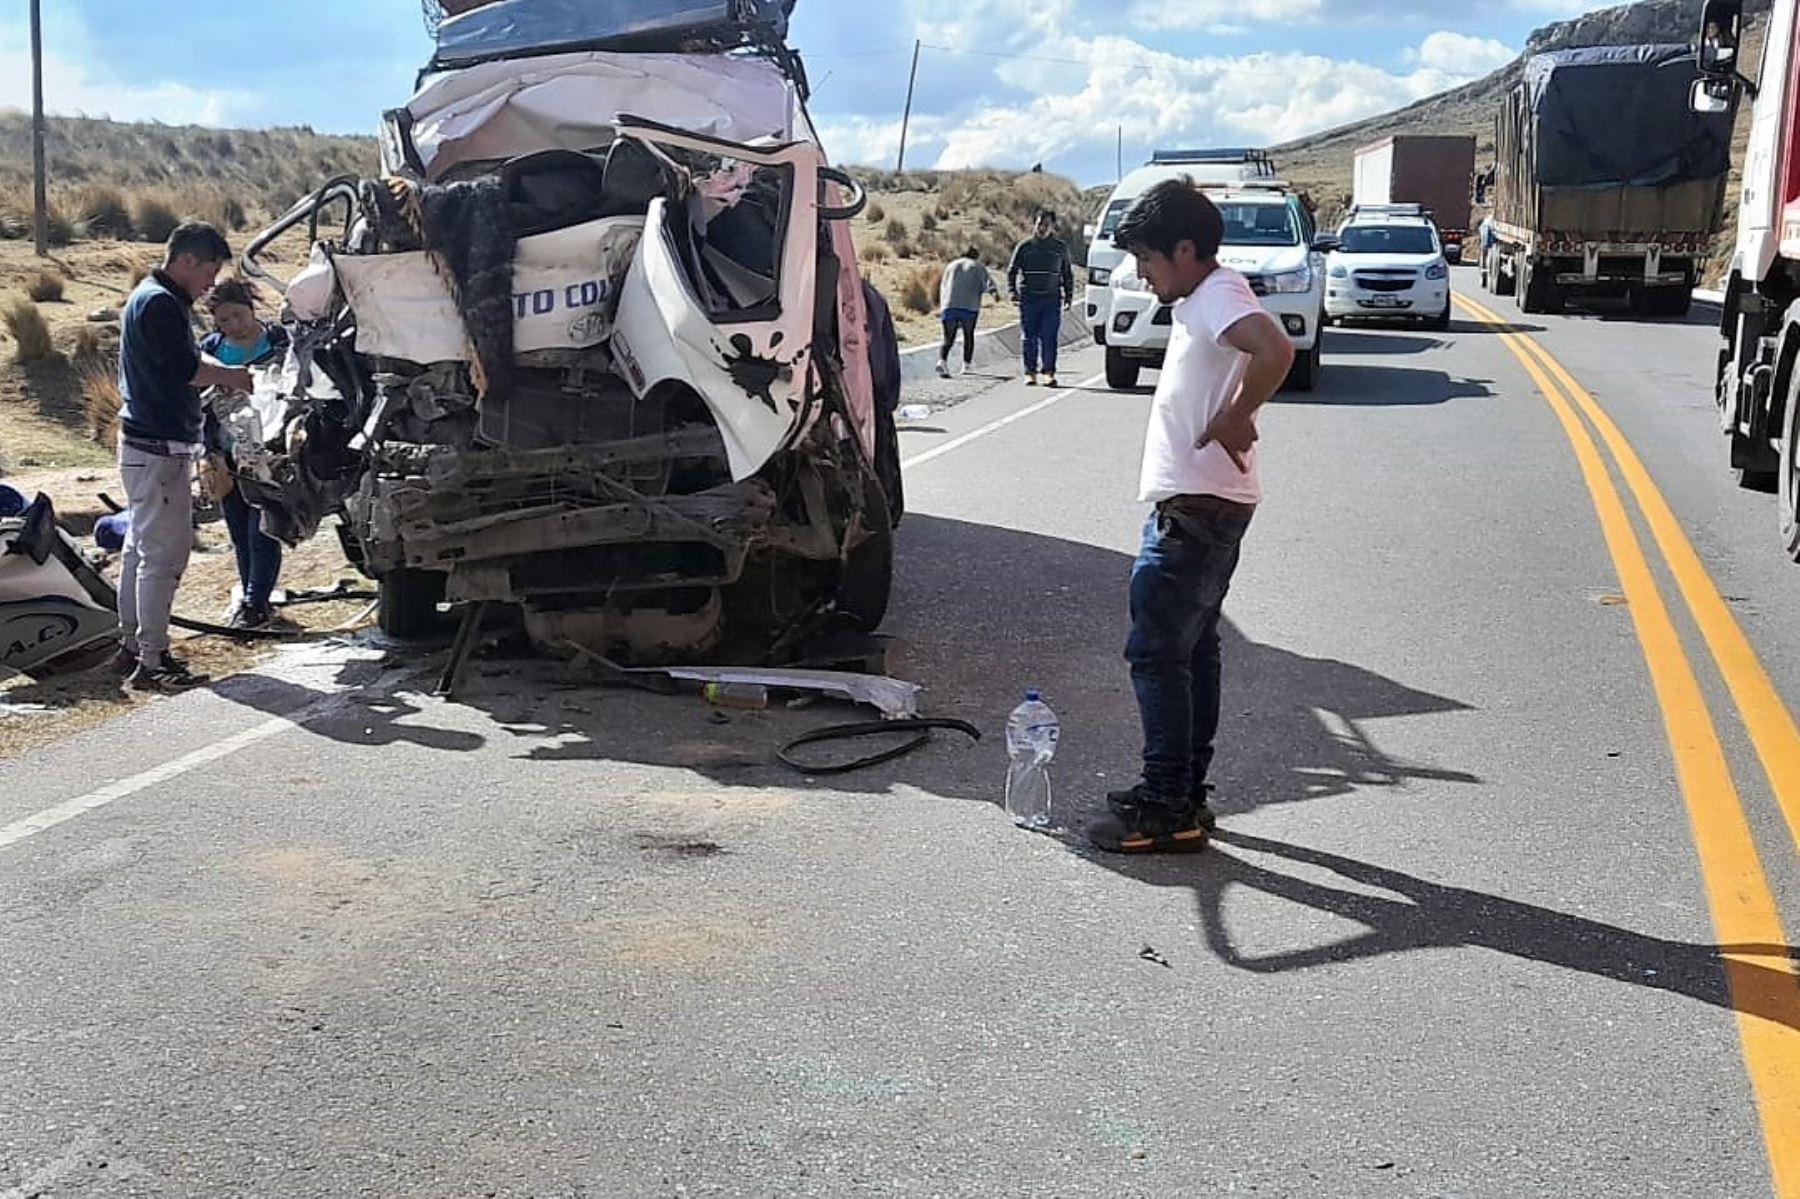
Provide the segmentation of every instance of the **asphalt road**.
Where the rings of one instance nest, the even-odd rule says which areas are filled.
[[[364,646],[314,653],[0,767],[0,1196],[844,1196],[1754,1196],[1800,1193],[1800,998],[1788,953],[1800,916],[1787,703],[1800,701],[1800,573],[1775,546],[1773,500],[1734,489],[1707,395],[1714,335],[1700,323],[1518,316],[1508,302],[1479,296],[1562,363],[1641,459],[1669,519],[1646,518],[1616,457],[1587,458],[1522,360],[1530,348],[1465,309],[1451,332],[1333,330],[1320,391],[1282,397],[1263,422],[1266,491],[1228,604],[1219,842],[1197,859],[1119,861],[1013,828],[998,809],[1004,716],[1026,686],[1039,686],[1064,720],[1055,798],[1071,822],[1133,773],[1137,726],[1122,661],[1125,580],[1144,513],[1132,496],[1148,395],[965,380],[926,394],[955,404],[903,434],[909,504],[892,627],[929,713],[971,718],[988,731],[847,779],[804,779],[769,762],[774,744],[839,712],[713,713],[695,700],[591,689],[551,665],[481,663],[460,705],[429,699],[425,662]],[[1720,602],[1664,549],[1671,522]],[[1099,374],[1090,350],[1063,377]]]

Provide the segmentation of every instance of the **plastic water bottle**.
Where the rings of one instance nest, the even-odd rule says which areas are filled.
[[[1059,720],[1036,690],[1028,690],[1022,703],[1010,715],[1006,729],[1006,740],[1010,763],[1006,782],[1005,807],[1016,823],[1023,827],[1040,830],[1052,827],[1049,764],[1055,754],[1060,734]]]
[[[899,423],[919,423],[931,418],[932,410],[929,405],[920,403],[901,405],[896,412]]]

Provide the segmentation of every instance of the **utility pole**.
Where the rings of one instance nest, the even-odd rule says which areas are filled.
[[[33,109],[34,235],[36,256],[43,257],[48,255],[48,215],[45,152],[45,119],[44,115],[40,0],[30,0],[30,34],[33,69]]]
[[[904,164],[906,144],[910,118],[910,111],[912,106],[921,46],[921,40],[915,40],[915,45],[903,118],[896,169],[897,174],[904,171]]]

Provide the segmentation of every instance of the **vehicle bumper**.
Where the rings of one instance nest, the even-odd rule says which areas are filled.
[[[1105,325],[1105,345],[1133,360],[1160,362],[1168,344],[1170,329],[1168,310],[1150,292],[1116,291],[1107,307],[1108,319]]]
[[[1089,284],[1085,291],[1084,312],[1088,327],[1097,345],[1107,345],[1107,331],[1110,319],[1113,289],[1106,286],[1097,286]]]
[[[1116,291],[1112,299],[1105,344],[1135,360],[1160,360],[1166,351],[1171,327],[1166,309],[1151,293]],[[1319,297],[1317,292],[1272,294],[1261,297],[1263,306],[1284,328],[1297,351],[1310,351],[1317,342],[1319,335]]]
[[[528,602],[546,597],[727,584],[738,579],[751,547],[768,539],[775,503],[766,485],[757,478],[685,495],[581,495],[557,492],[557,481],[627,463],[666,463],[671,452],[717,453],[716,434],[683,431],[599,447],[463,453],[432,446],[406,473],[371,473],[345,509],[373,574],[403,567],[448,572],[452,601]]]
[[[1386,318],[1433,318],[1442,314],[1451,301],[1448,280],[1425,280],[1406,290],[1382,292],[1363,288],[1348,280],[1332,280],[1327,290],[1325,308],[1327,315],[1334,318],[1355,317]]]

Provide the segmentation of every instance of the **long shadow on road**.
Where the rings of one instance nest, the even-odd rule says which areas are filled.
[[[815,779],[788,771],[770,760],[773,746],[822,723],[862,717],[840,709],[719,714],[692,697],[595,690],[548,663],[483,663],[463,699],[520,740],[521,759],[627,762],[688,769],[722,786],[888,794],[904,784],[944,797],[994,803],[1005,768],[999,727],[1025,687],[1040,687],[1065,722],[1056,771],[1064,823],[1078,828],[1105,790],[1135,777],[1140,732],[1121,651],[1127,629],[1125,597],[1131,557],[1112,549],[999,527],[914,513],[904,523],[893,629],[908,647],[896,672],[926,685],[926,711],[970,718],[989,735],[978,748],[943,740],[901,761],[847,777]],[[1224,963],[1254,973],[1278,973],[1428,948],[1482,948],[1729,1007],[1719,954],[1779,955],[1774,947],[1703,945],[1666,940],[1531,904],[1424,879],[1320,850],[1223,829],[1207,854],[1170,861],[1083,855],[1145,885],[1185,887],[1193,891],[1208,948]],[[1350,663],[1257,643],[1228,621],[1224,628],[1225,706],[1220,739],[1218,810],[1226,818],[1273,805],[1387,792],[1420,781],[1476,786],[1483,780],[1450,765],[1404,761],[1383,750],[1367,726],[1370,721],[1466,712],[1469,706]],[[1224,896],[1240,886],[1357,922],[1368,931],[1347,940],[1253,958],[1238,952],[1223,918]],[[397,740],[443,750],[480,750],[484,738],[464,731],[432,728],[416,703],[396,696],[391,672],[359,702],[307,728],[316,734],[366,744]],[[290,714],[310,697],[305,689],[264,680],[234,688],[239,703]],[[1252,853],[1392,893],[1393,899],[1321,884],[1250,859]],[[1740,963],[1738,978],[1765,990],[1793,982],[1780,970]],[[1257,570],[1254,547],[1241,568],[1246,579]]]
[[[1064,722],[1057,767],[1059,792],[1079,806],[1136,772],[1140,730],[1122,652],[1127,631],[1126,590],[1132,558],[1124,553],[1072,541],[939,517],[913,516],[903,527],[903,566],[894,627],[907,643],[906,667],[939,705],[949,703],[994,733],[1025,687],[1040,688]],[[1418,779],[1478,782],[1465,772],[1395,759],[1381,751],[1363,728],[1370,719],[1462,711],[1465,704],[1404,685],[1352,664],[1252,642],[1228,619],[1222,627],[1226,695],[1221,737],[1221,805],[1226,812],[1321,798]],[[992,798],[1003,770],[998,747],[980,763],[988,775],[919,780],[945,794]],[[1241,570],[1250,575],[1256,570],[1254,547]]]
[[[1273,401],[1284,406],[1379,407],[1431,406],[1456,400],[1493,397],[1494,393],[1490,380],[1455,377],[1444,371],[1425,367],[1401,367],[1330,359],[1313,392],[1282,392]]]
[[[1222,962],[1250,973],[1278,974],[1420,950],[1476,947],[1632,985],[1682,995],[1725,1010],[1736,1007],[1771,1020],[1787,1020],[1793,1006],[1775,998],[1794,981],[1787,969],[1741,959],[1800,959],[1800,951],[1769,945],[1710,945],[1659,938],[1549,908],[1427,880],[1330,852],[1221,829],[1207,855],[1189,864],[1170,859],[1132,862],[1123,872],[1145,883],[1193,889],[1207,946]],[[1235,888],[1248,889],[1362,925],[1367,931],[1343,940],[1256,957],[1238,951],[1224,918],[1224,899]],[[1354,885],[1388,891],[1395,899],[1317,883],[1255,863],[1244,852],[1265,855],[1298,865],[1326,870]],[[1736,1004],[1720,959],[1725,952],[1735,956]]]

